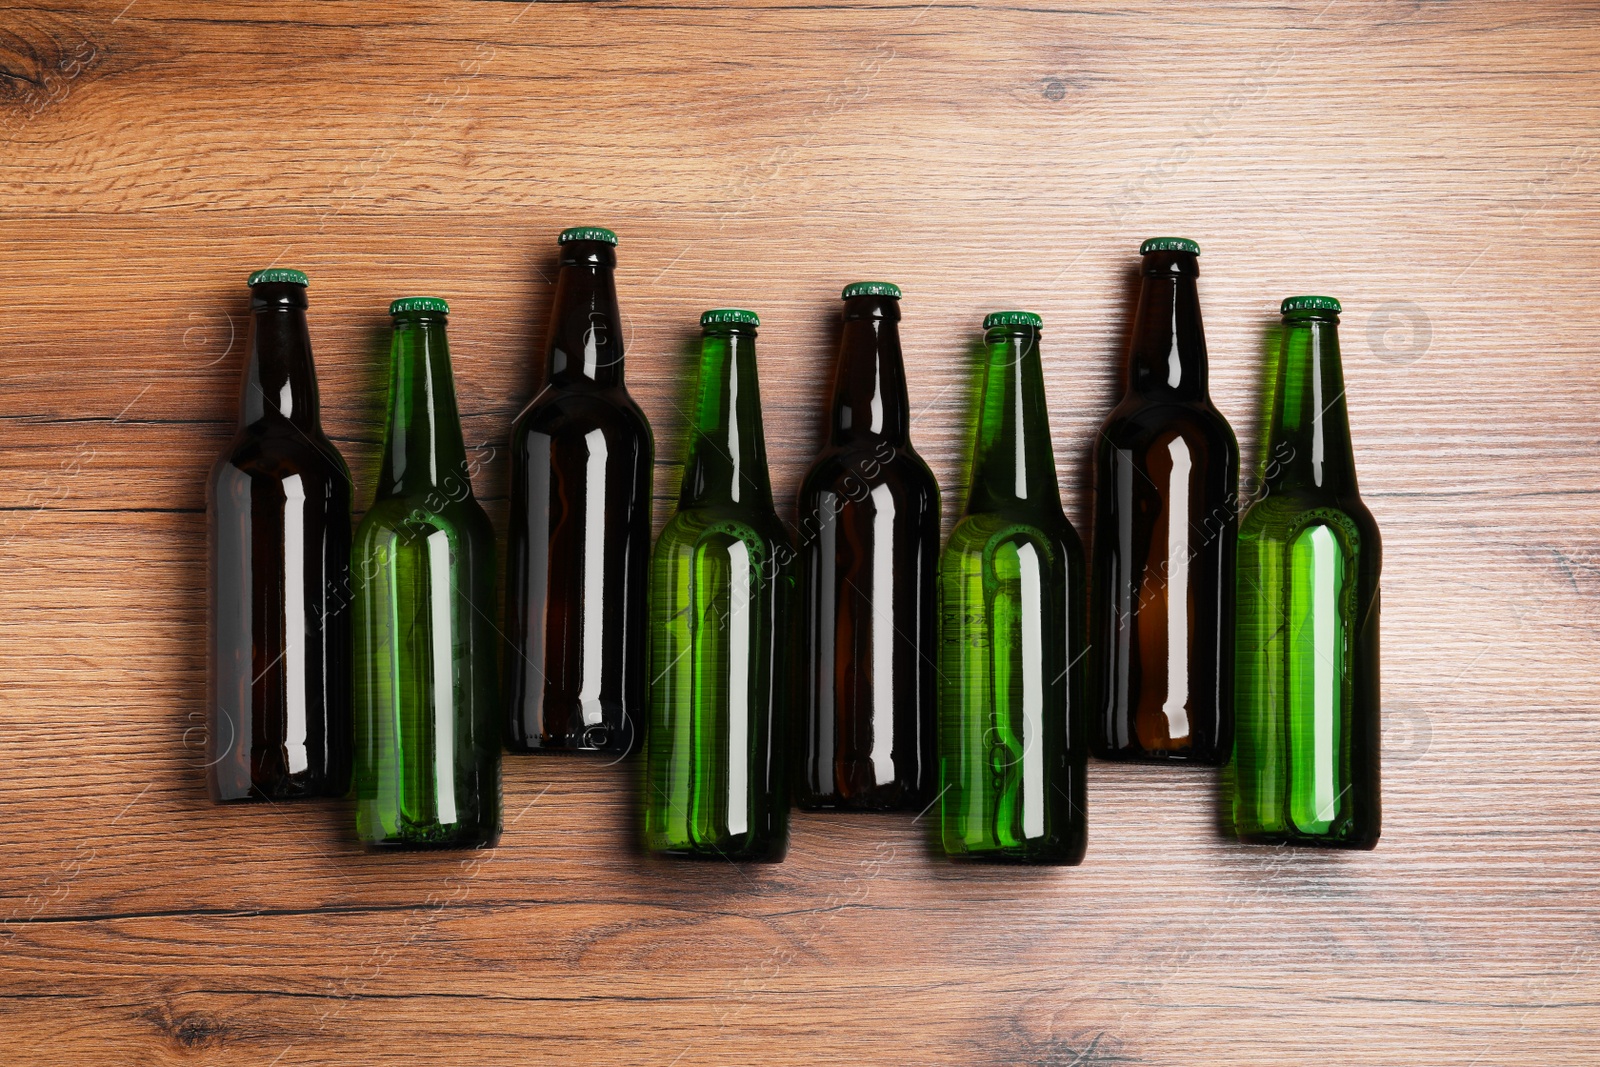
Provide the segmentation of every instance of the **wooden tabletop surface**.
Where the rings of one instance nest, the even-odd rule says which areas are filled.
[[[10,1064],[1160,1064],[1589,1065],[1600,1061],[1600,558],[1596,254],[1600,223],[1600,8],[1593,3],[1381,2],[1030,4],[909,0],[842,3],[113,3],[0,12],[0,921],[0,1060]],[[925,818],[795,815],[788,862],[762,869],[647,861],[632,842],[633,764],[508,756],[503,844],[486,853],[364,856],[341,803],[213,808],[203,789],[204,480],[233,427],[251,270],[272,264],[306,269],[325,423],[369,501],[377,462],[389,299],[419,293],[448,297],[457,383],[479,491],[504,535],[507,428],[539,378],[558,230],[576,223],[617,229],[630,387],[656,427],[658,525],[679,482],[696,315],[712,305],[755,308],[774,486],[787,502],[818,443],[843,283],[866,277],[899,282],[916,443],[942,481],[947,525],[963,499],[974,342],[983,312],[1022,306],[1045,316],[1045,367],[1062,488],[1082,532],[1089,442],[1112,402],[1141,238],[1173,232],[1199,240],[1214,397],[1252,454],[1260,418],[1259,376],[1280,297],[1308,291],[1341,297],[1349,406],[1364,496],[1383,529],[1384,835],[1373,854],[1242,847],[1217,833],[1215,774],[1092,765],[1089,858],[1077,870],[959,869],[929,855]]]

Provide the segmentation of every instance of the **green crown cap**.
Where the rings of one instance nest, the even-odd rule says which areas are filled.
[[[1312,311],[1330,311],[1338,314],[1342,309],[1338,300],[1332,297],[1317,295],[1302,295],[1287,298],[1282,301],[1280,308],[1280,314],[1288,314],[1293,312]]]
[[[841,294],[841,299],[849,299],[856,296],[884,296],[901,299],[902,293],[899,287],[892,283],[876,281],[860,281],[845,286]]]
[[[573,241],[600,241],[614,246],[618,244],[618,237],[612,230],[596,227],[572,227],[562,231],[558,238],[558,244],[564,244]]]
[[[1178,237],[1154,237],[1146,240],[1142,243],[1139,250],[1141,255],[1159,251],[1178,251],[1199,255],[1202,251],[1197,243],[1189,239]]]
[[[409,297],[394,300],[389,307],[389,314],[398,315],[416,313],[431,313],[448,314],[449,310],[447,302],[443,298],[429,297]]]
[[[724,308],[708,310],[703,313],[700,318],[701,327],[720,324],[731,324],[755,326],[760,326],[759,317],[755,312],[743,309]]]
[[[1023,311],[1006,311],[992,313],[986,316],[983,322],[983,327],[986,331],[992,328],[1010,326],[1021,326],[1042,329],[1042,317],[1034,313]]]
[[[259,284],[278,283],[285,283],[305,286],[309,284],[306,274],[298,270],[282,268],[269,268],[253,272],[247,279],[247,286],[253,287]]]

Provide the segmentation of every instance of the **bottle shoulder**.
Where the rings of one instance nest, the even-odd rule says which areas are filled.
[[[443,490],[435,489],[400,493],[376,499],[360,521],[355,535],[358,548],[397,536],[411,538],[426,537],[435,532],[442,532],[457,540],[485,543],[493,551],[494,531],[486,512],[471,493],[454,498]]]
[[[957,522],[947,544],[947,553],[963,553],[980,552],[997,538],[1020,536],[1057,546],[1064,556],[1082,558],[1082,542],[1071,523],[1059,509],[1029,509],[1015,508],[964,514]]]
[[[513,422],[512,442],[520,442],[535,434],[557,437],[582,436],[597,429],[620,438],[635,436],[653,444],[653,433],[644,412],[623,387],[591,388],[547,386],[529,402]]]
[[[1111,412],[1102,425],[1096,450],[1103,452],[1108,448],[1138,450],[1167,435],[1175,435],[1195,444],[1222,452],[1237,465],[1239,453],[1236,436],[1227,420],[1209,399],[1194,401],[1174,401],[1129,394]]]
[[[320,429],[311,433],[285,422],[263,421],[238,430],[219,454],[212,467],[212,482],[241,475],[253,479],[267,478],[280,481],[295,476],[341,487],[347,495],[351,490],[352,478],[342,455]]]
[[[900,498],[920,497],[931,500],[936,509],[939,498],[937,479],[921,456],[909,447],[895,447],[884,440],[872,445],[825,448],[812,463],[803,480],[800,492],[803,507],[824,491],[858,498],[880,485],[887,486]]]
[[[1380,536],[1375,518],[1358,495],[1343,494],[1292,487],[1267,492],[1253,501],[1241,516],[1239,530],[1240,542],[1286,542],[1307,528],[1316,525],[1327,525],[1345,531],[1357,545],[1377,550],[1380,544]]]
[[[693,545],[710,532],[723,532],[745,540],[755,539],[765,551],[774,552],[780,546],[792,548],[791,539],[787,529],[774,510],[755,507],[746,508],[735,505],[681,508],[672,513],[658,540],[658,546]]]

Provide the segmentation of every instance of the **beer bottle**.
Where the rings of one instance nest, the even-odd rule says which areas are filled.
[[[1027,312],[1001,312],[986,317],[986,362],[966,511],[954,529],[939,563],[939,695],[940,815],[943,847],[953,858],[1077,865],[1086,850],[1085,773],[1087,752],[1082,721],[1084,566],[1081,542],[1062,510],[1050,438],[1039,351],[1041,317]]]
[[[1282,301],[1284,327],[1259,494],[1242,518],[1239,535],[1236,732],[1232,814],[1238,835],[1262,841],[1367,849],[1375,847],[1380,833],[1379,766],[1379,531],[1357,488],[1337,336],[1339,301],[1324,296],[1298,296]]]
[[[392,848],[475,847],[495,844],[500,830],[500,726],[495,657],[495,542],[491,524],[472,492],[446,342],[447,302],[438,298],[414,297],[394,301],[388,422],[376,499],[357,529],[352,560],[356,590],[354,614],[357,830],[370,846]]]
[[[1232,743],[1233,595],[1237,521],[1238,446],[1232,430],[1208,397],[1206,350],[1196,289],[1198,245],[1183,238],[1152,238],[1142,244],[1141,289],[1128,356],[1126,393],[1105,421],[1096,444],[1090,640],[1093,701],[1091,747],[1102,759],[1181,760],[1214,765],[1226,760]]]
[[[252,273],[249,339],[237,432],[212,468],[208,485],[210,623],[207,764],[208,789],[214,801],[344,795],[350,776],[349,568],[351,479],[346,464],[320,427],[317,385],[306,321],[306,276],[298,270],[270,269]]]
[[[939,492],[934,476],[909,441],[910,413],[898,331],[900,290],[890,283],[858,282],[843,289],[844,325],[833,390],[829,441],[806,476],[799,495],[800,585],[805,602],[800,688],[802,703],[802,755],[797,768],[798,802],[802,808],[921,809],[931,800],[934,776],[934,583],[939,547]]]
[[[689,857],[778,862],[786,853],[788,830],[788,614],[792,593],[793,548],[773,505],[764,446],[754,348],[758,317],[750,311],[728,309],[705,312],[698,397],[678,508],[657,542],[651,569],[651,720],[645,747],[644,831],[648,848],[659,853]]]
[[[647,577],[650,542],[653,441],[649,423],[624,386],[623,339],[614,284],[616,235],[602,228],[574,228],[562,232],[555,306],[547,337],[546,383],[514,423],[511,436],[511,494],[506,625],[505,687],[508,704],[506,742],[513,751],[631,751],[644,722]]]

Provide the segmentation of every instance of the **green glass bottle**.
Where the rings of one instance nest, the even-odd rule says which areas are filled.
[[[473,496],[452,379],[446,335],[447,304],[438,298],[415,297],[395,301],[388,419],[379,485],[374,503],[361,522],[354,539],[355,798],[358,835],[371,846],[389,848],[483,847],[496,843],[500,827],[501,712],[497,694],[495,610],[495,539],[489,519]]]
[[[945,852],[957,858],[1067,865],[1080,863],[1086,847],[1085,788],[1087,741],[1083,720],[1084,564],[1081,541],[1062,510],[1050,436],[1039,350],[1041,317],[1027,312],[1003,312],[985,318],[986,363],[966,511],[954,529],[939,563],[939,739],[941,836]]]
[[[789,806],[787,764],[794,549],[773,505],[763,437],[754,343],[759,320],[753,312],[730,309],[705,312],[698,397],[678,508],[656,544],[650,575],[651,650],[650,722],[646,740],[644,822],[646,846],[654,852],[686,857],[777,862],[786,854]]]
[[[1337,336],[1340,303],[1330,297],[1302,296],[1283,301],[1284,330],[1258,497],[1240,522],[1236,644],[1236,736],[1231,780],[1235,833],[1254,840],[1363,849],[1374,848],[1380,833],[1379,770],[1379,603],[1380,545],[1377,525],[1358,494]]]

